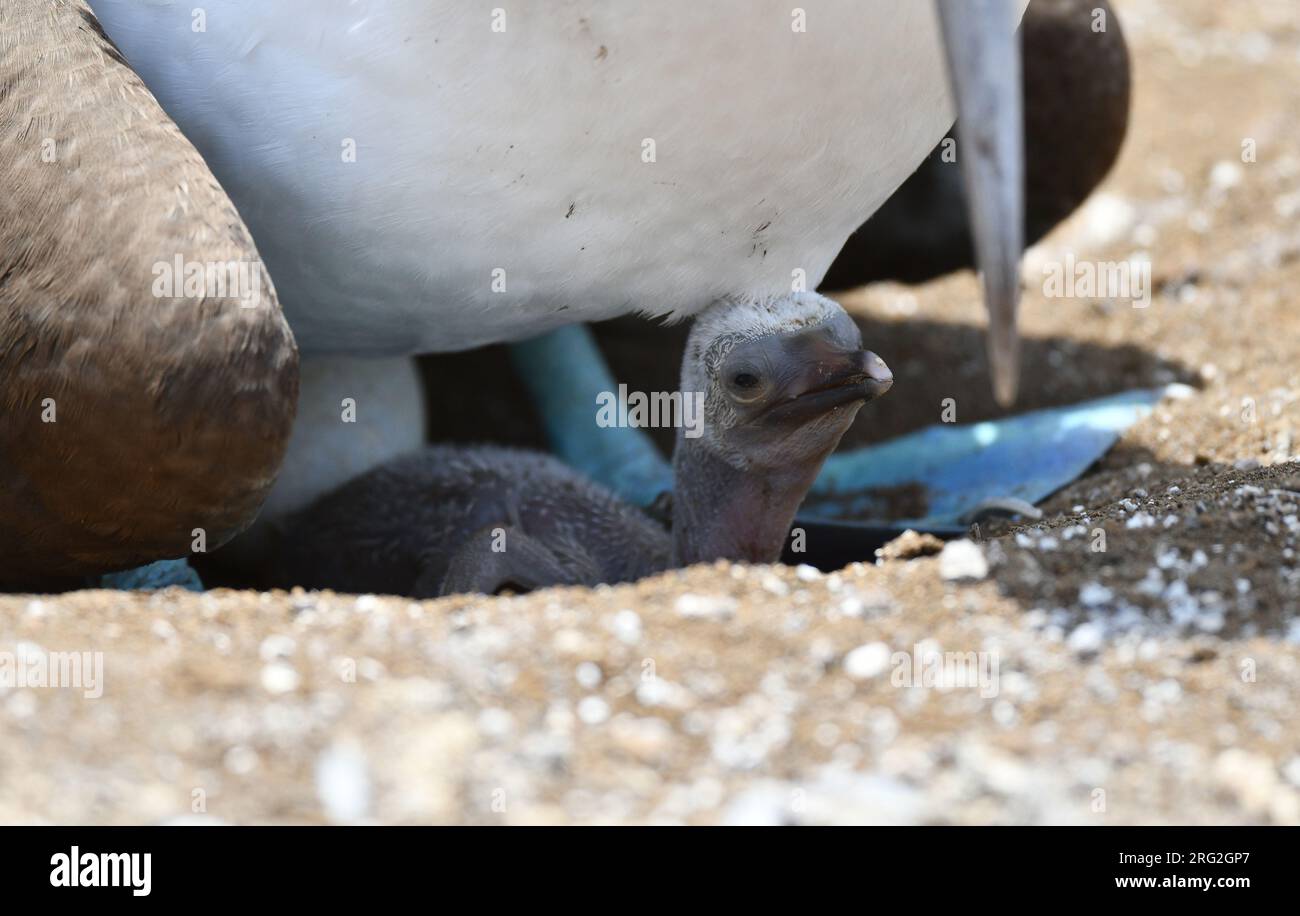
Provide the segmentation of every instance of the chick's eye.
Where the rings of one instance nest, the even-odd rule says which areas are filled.
[[[751,390],[758,387],[760,383],[759,377],[752,373],[746,372],[740,372],[733,376],[732,382],[736,388],[744,390]]]

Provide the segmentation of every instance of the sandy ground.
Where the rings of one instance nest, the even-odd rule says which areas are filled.
[[[856,565],[827,576],[806,568],[700,567],[623,587],[417,604],[392,598],[224,591],[138,595],[102,592],[0,598],[0,649],[41,666],[59,652],[102,653],[102,680],[88,689],[0,688],[0,822],[341,822],[1182,823],[1300,823],[1300,574],[1296,567],[1300,482],[1295,425],[1300,277],[1300,10],[1293,1],[1123,0],[1117,3],[1134,55],[1136,92],[1129,140],[1119,165],[1094,200],[1027,256],[1025,406],[1065,403],[1126,388],[1179,382],[1189,387],[1129,433],[1095,471],[1050,500],[1040,525],[992,530],[933,555]],[[976,283],[965,274],[920,287],[877,286],[846,297],[899,379],[892,395],[865,411],[852,436],[860,444],[938,421],[943,398],[955,397],[961,423],[995,415],[984,373]],[[1088,259],[1150,258],[1152,302],[1044,296],[1043,269],[1071,252]]]

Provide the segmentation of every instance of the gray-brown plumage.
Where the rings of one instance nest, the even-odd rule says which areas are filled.
[[[669,567],[671,543],[665,528],[546,454],[496,447],[433,446],[388,463],[353,480],[279,524],[268,584],[284,587],[298,585],[352,592],[387,592],[425,598],[460,592],[525,591],[551,585],[591,585],[632,580]]]
[[[0,587],[52,587],[102,572],[189,553],[199,528],[210,550],[243,529],[255,515],[276,473],[291,428],[297,393],[297,350],[249,233],[215,177],[104,35],[83,0],[5,0],[0,7],[0,387]],[[261,288],[260,304],[246,309],[236,297],[156,298],[157,265],[179,257],[190,263],[254,262]]]

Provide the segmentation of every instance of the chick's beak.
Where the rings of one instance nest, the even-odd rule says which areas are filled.
[[[767,419],[805,421],[840,407],[863,404],[885,394],[893,384],[892,372],[880,357],[871,351],[848,345],[834,328],[824,327],[803,332],[789,340],[784,355],[788,368],[782,393],[784,397],[769,410]]]
[[[829,352],[810,364],[790,393],[792,400],[803,400],[811,398],[823,398],[846,403],[856,400],[870,401],[886,393],[893,384],[892,372],[880,357],[870,350],[859,349]]]
[[[878,397],[889,391],[893,383],[893,377],[892,372],[882,359],[872,351],[862,351],[864,366],[866,377],[863,383],[868,392],[868,401]]]

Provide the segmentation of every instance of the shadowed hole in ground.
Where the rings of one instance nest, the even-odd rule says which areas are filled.
[[[984,354],[985,336],[983,327],[920,320],[881,322],[858,318],[865,345],[882,356],[897,378],[892,392],[865,408],[845,438],[841,448],[872,444],[940,422],[945,399],[954,398],[957,423],[972,423],[1036,409],[1065,405],[1128,390],[1177,382],[1198,385],[1197,376],[1190,368],[1132,344],[1108,346],[1063,338],[1026,338],[1022,344],[1022,381],[1019,402],[1010,410],[1001,409],[993,400]],[[543,448],[547,445],[527,392],[513,370],[506,347],[494,346],[464,353],[422,357],[419,363],[427,385],[429,426],[438,442],[488,442]],[[664,326],[645,319],[625,318],[594,325],[595,335],[616,379],[634,392],[676,391],[688,324]],[[671,453],[675,432],[671,429],[649,429],[649,433],[665,454]]]

